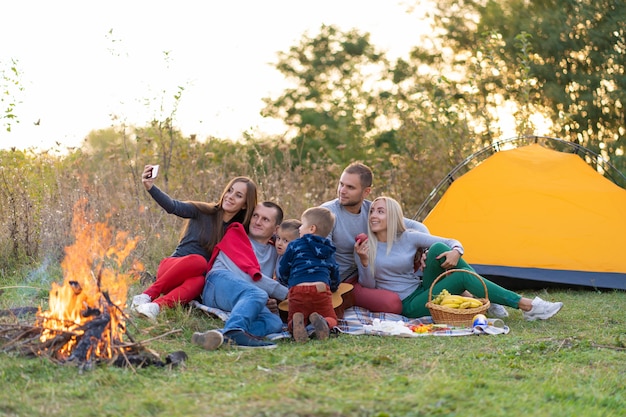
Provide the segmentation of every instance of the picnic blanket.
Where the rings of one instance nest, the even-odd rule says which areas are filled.
[[[407,337],[486,335],[508,334],[510,330],[500,319],[489,319],[487,325],[471,327],[446,327],[436,331],[423,333],[415,333],[406,325],[417,325],[421,324],[428,325],[433,323],[432,318],[429,316],[413,319],[397,314],[389,313],[376,313],[360,307],[352,307],[344,310],[344,317],[338,320],[338,324],[332,332],[354,335],[369,335]],[[191,306],[199,309],[208,314],[224,321],[228,320],[230,313],[219,309],[207,306],[196,301],[191,301]],[[292,337],[285,324],[282,332],[268,335],[268,339],[273,340]],[[313,328],[310,324],[307,328],[309,334],[313,334]]]

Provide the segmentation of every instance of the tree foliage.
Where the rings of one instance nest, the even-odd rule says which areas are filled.
[[[11,132],[13,124],[19,123],[19,118],[17,117],[16,108],[21,102],[18,95],[25,89],[20,79],[22,74],[19,67],[19,62],[15,59],[11,59],[10,63],[4,63],[0,61],[0,120],[6,132]]]
[[[465,83],[476,83],[478,90],[487,97],[498,95],[516,101],[519,106],[539,111],[551,118],[555,135],[575,141],[607,157],[623,171],[625,167],[624,150],[626,135],[625,125],[626,81],[625,67],[626,45],[626,2],[611,0],[516,0],[511,1],[479,0],[436,0],[437,10],[435,17],[436,25],[443,30],[442,43],[455,51],[449,63],[455,67],[464,69]],[[497,35],[502,42],[491,50],[494,65],[485,67],[495,76],[483,78],[470,77],[468,67],[478,55],[476,48],[488,33]],[[524,35],[527,61],[520,60],[520,35]]]
[[[276,68],[295,85],[285,90],[277,99],[265,98],[266,106],[262,112],[264,116],[279,118],[291,128],[294,136],[292,141],[294,154],[299,159],[312,158],[317,161],[326,158],[336,161],[346,157],[364,159],[371,150],[373,132],[377,127],[378,108],[375,101],[381,87],[380,75],[387,66],[386,58],[369,42],[369,34],[362,34],[355,30],[343,32],[336,27],[323,25],[319,34],[313,37],[304,35],[300,43],[290,48],[289,52],[280,52]]]
[[[374,168],[378,193],[389,193],[410,207],[416,207],[445,173],[465,158],[468,152],[477,146],[476,137],[468,124],[467,104],[457,102],[448,94],[451,83],[441,76],[435,76],[427,80],[417,74],[424,61],[417,57],[392,63],[369,42],[369,34],[354,30],[343,32],[333,26],[322,26],[316,36],[305,35],[299,43],[286,52],[280,53],[276,68],[295,85],[285,90],[278,98],[267,98],[263,116],[280,118],[292,129],[293,140],[278,140],[277,147],[289,149],[291,158],[295,163],[310,166],[323,164],[342,167],[354,160],[361,160]],[[398,187],[407,181],[415,183],[415,187]]]

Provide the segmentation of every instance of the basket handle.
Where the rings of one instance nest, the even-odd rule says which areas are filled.
[[[432,302],[432,291],[435,284],[441,279],[452,273],[457,272],[461,272],[468,273],[474,276],[479,279],[482,284],[484,288],[485,296],[484,298],[488,299],[488,291],[484,279],[480,275],[473,271],[464,269],[449,269],[440,274],[433,282],[430,287],[429,291],[428,302]]]

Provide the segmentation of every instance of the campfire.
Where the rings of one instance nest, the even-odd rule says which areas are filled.
[[[153,364],[163,364],[156,353],[145,347],[145,343],[136,343],[127,330],[128,316],[124,313],[129,283],[144,267],[139,262],[129,260],[129,256],[138,243],[139,237],[131,238],[127,232],[114,232],[107,224],[92,221],[86,209],[87,201],[81,200],[75,205],[72,228],[75,239],[73,244],[65,248],[65,256],[61,264],[64,279],[62,284],[52,283],[47,310],[37,309],[34,326],[12,325],[0,327],[0,336],[7,341],[2,350],[47,357],[58,363],[73,363],[83,367],[103,362],[123,366]],[[123,274],[124,268],[132,272]]]

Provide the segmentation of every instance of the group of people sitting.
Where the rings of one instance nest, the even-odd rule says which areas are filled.
[[[142,181],[149,194],[165,211],[187,220],[182,236],[174,252],[159,263],[154,284],[132,299],[131,309],[145,316],[155,319],[161,310],[200,298],[204,305],[230,312],[223,328],[193,333],[192,342],[208,350],[215,350],[225,343],[239,348],[275,348],[275,344],[264,337],[283,330],[283,322],[278,312],[278,303],[288,298],[287,326],[297,342],[305,342],[310,338],[306,326],[311,323],[315,338],[326,339],[338,320],[332,302],[332,294],[342,282],[353,284],[354,305],[373,311],[396,313],[412,318],[430,315],[426,306],[430,287],[439,275],[451,268],[474,271],[462,258],[465,249],[458,240],[431,235],[424,224],[404,217],[400,204],[388,195],[369,200],[374,176],[370,168],[360,163],[351,163],[340,176],[336,199],[305,210],[299,219],[283,220],[284,214],[281,207],[270,201],[257,203],[257,185],[248,177],[235,177],[227,185],[216,203],[174,200],[155,185],[151,165],[144,167]],[[561,309],[563,303],[545,301],[538,297],[531,300],[484,279],[491,305],[489,315],[501,318],[509,316],[504,306],[522,310],[525,320],[549,319]],[[485,289],[472,273],[452,272],[433,286],[433,294],[445,288],[452,294],[468,293],[479,298],[485,298]],[[368,238],[355,239],[365,232]]]

